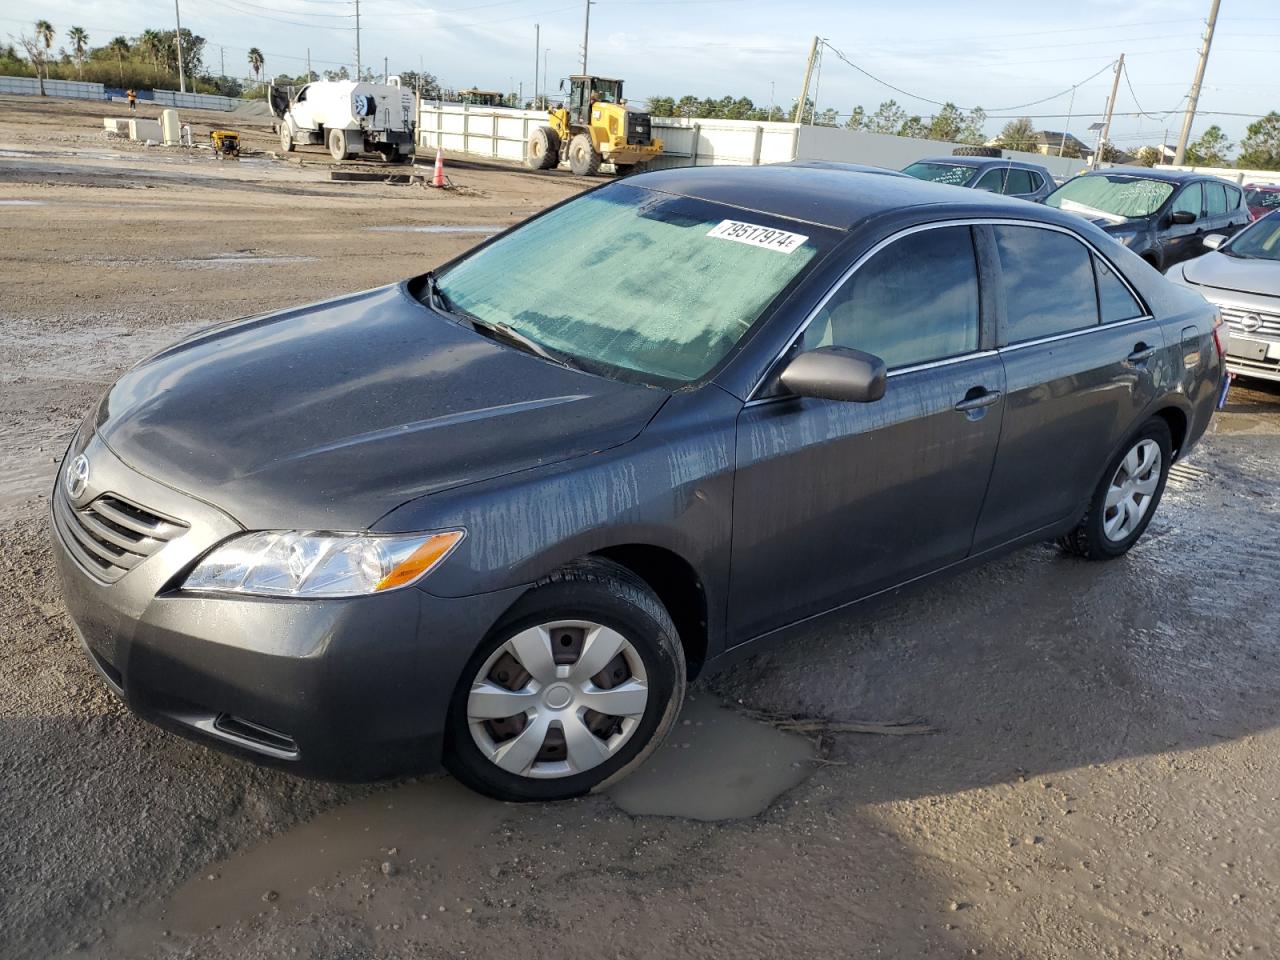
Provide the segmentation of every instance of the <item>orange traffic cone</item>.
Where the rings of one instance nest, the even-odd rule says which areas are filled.
[[[442,148],[438,145],[435,159],[434,172],[431,186],[439,188],[444,188],[446,184],[444,169]]]

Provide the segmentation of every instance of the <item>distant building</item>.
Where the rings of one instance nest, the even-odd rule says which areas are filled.
[[[1035,151],[1043,155],[1056,156],[1061,152],[1068,156],[1073,155],[1081,157],[1091,152],[1091,148],[1070,133],[1042,130],[1035,133],[1036,142]],[[1065,149],[1063,144],[1065,136]]]

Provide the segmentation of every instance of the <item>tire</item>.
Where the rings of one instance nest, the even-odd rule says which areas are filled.
[[[667,735],[683,703],[686,683],[685,657],[678,635],[666,609],[644,582],[619,565],[601,559],[584,559],[567,565],[529,589],[495,627],[467,663],[450,703],[445,734],[445,764],[459,781],[479,792],[504,801],[549,801],[576,797],[615,782],[639,766]],[[574,671],[594,649],[596,653],[583,669],[594,669],[604,657],[605,666],[588,677],[544,672],[551,682],[538,683],[534,673],[557,669],[548,657]],[[593,704],[643,709],[629,716],[597,713],[581,702],[594,696]],[[506,715],[508,697],[519,698],[520,713]],[[609,654],[618,638],[626,643],[616,655]]]
[[[281,151],[285,153],[294,152],[295,146],[292,132],[288,122],[281,122],[279,131]]]
[[[355,151],[350,149],[348,140],[347,131],[339,129],[332,129],[328,132],[327,139],[329,151],[335,161],[343,161],[355,156]]]
[[[1059,539],[1058,543],[1068,553],[1095,561],[1114,559],[1126,553],[1142,535],[1155,513],[1163,493],[1172,461],[1172,445],[1169,427],[1162,418],[1156,417],[1149,420],[1125,442],[1108,464],[1091,498],[1086,514],[1074,530]],[[1158,451],[1159,461],[1144,468],[1143,454]],[[1127,510],[1139,512],[1135,520],[1115,521],[1120,513]],[[1128,483],[1130,492],[1119,495],[1123,483]],[[1109,497],[1120,502],[1112,506],[1107,503]]]
[[[959,146],[952,150],[952,156],[965,156],[995,158],[1001,158],[1003,155],[1001,148],[981,146]]]
[[[597,174],[602,160],[601,155],[596,151],[589,135],[585,133],[580,133],[573,137],[569,145],[568,158],[571,170],[577,176],[593,176]]]
[[[558,165],[560,150],[560,138],[550,126],[543,126],[535,129],[529,138],[528,147],[527,165],[532,169],[543,170],[552,169]]]
[[[379,147],[378,152],[384,162],[389,164],[397,162],[399,154],[397,147],[393,145]]]

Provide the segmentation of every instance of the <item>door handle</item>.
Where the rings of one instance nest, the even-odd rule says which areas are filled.
[[[1135,345],[1134,349],[1126,358],[1126,364],[1133,365],[1141,365],[1151,358],[1156,353],[1155,348],[1147,346],[1144,342]]]
[[[956,404],[954,408],[956,411],[965,412],[984,408],[998,402],[1001,397],[1001,392],[997,390],[989,390],[985,388],[977,387],[969,391],[965,398]]]

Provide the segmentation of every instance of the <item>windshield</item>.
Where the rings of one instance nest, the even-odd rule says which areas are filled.
[[[1060,187],[1045,200],[1046,205],[1069,211],[1100,214],[1111,218],[1132,219],[1151,215],[1160,208],[1173,192],[1174,184],[1164,181],[1123,175],[1097,174],[1076,177]]]
[[[952,185],[962,186],[966,185],[976,172],[976,168],[962,165],[937,162],[916,162],[907,167],[901,172],[918,179]]]
[[[1232,257],[1280,261],[1280,213],[1272,213],[1260,219],[1240,233],[1220,251]]]
[[[1280,190],[1270,190],[1254,189],[1246,191],[1246,204],[1251,207],[1270,209],[1280,208]]]
[[[831,230],[699,200],[677,197],[619,183],[582,196],[524,225],[469,256],[438,277],[438,289],[448,305],[491,325],[505,323],[526,337],[558,353],[615,374],[631,371],[643,381],[669,384],[695,381],[714,369],[778,295],[788,289],[831,240]]]

